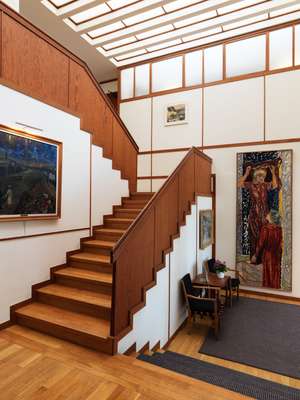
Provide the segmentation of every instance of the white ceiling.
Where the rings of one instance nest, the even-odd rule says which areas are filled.
[[[149,59],[178,51],[221,40],[300,18],[300,0],[25,0],[21,1],[21,12],[68,47],[73,46],[90,65],[94,72],[103,80],[104,76],[113,75],[114,71],[112,65],[121,66]]]

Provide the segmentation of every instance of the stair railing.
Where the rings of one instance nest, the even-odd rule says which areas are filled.
[[[111,334],[118,340],[129,332],[132,328],[133,315],[145,305],[145,295],[147,290],[156,285],[156,273],[165,266],[165,254],[172,249],[172,241],[179,233],[180,226],[184,225],[186,216],[191,211],[191,206],[199,195],[211,196],[211,170],[212,160],[202,152],[193,146],[161,188],[152,198],[116,245],[110,258],[113,265],[113,284]]]

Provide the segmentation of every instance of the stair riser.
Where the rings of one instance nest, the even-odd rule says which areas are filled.
[[[87,347],[91,348],[98,351],[108,354],[113,354],[113,342],[109,339],[104,339],[84,334],[80,332],[74,331],[66,327],[62,327],[48,322],[18,314],[16,314],[16,319],[17,323],[21,325],[56,337],[65,340]]]
[[[68,277],[63,276],[55,275],[55,282],[63,285],[75,288],[91,291],[98,293],[111,294],[112,292],[112,286],[110,285],[92,282],[81,279],[75,279]]]
[[[126,210],[125,212],[117,211],[114,212],[114,216],[118,218],[136,218],[138,216],[139,212],[140,211],[136,212],[138,211],[132,211],[132,213],[129,209],[128,211]]]
[[[82,247],[84,252],[92,253],[95,254],[99,254],[109,256],[111,253],[111,249],[109,249],[93,246],[87,245],[83,243]]]
[[[133,209],[140,208],[140,209],[144,208],[147,203],[148,202],[144,202],[128,201],[124,201],[123,206],[123,208],[128,209]]]
[[[116,234],[104,233],[100,233],[94,232],[94,238],[98,240],[102,240],[113,241],[117,242],[122,236],[122,234]]]
[[[126,222],[112,221],[114,220],[108,221],[106,219],[105,223],[105,227],[107,228],[124,229],[128,229],[128,228],[131,224],[131,222]]]
[[[132,194],[130,197],[130,199],[135,200],[141,200],[148,201],[153,197],[152,195],[144,194]]]
[[[86,314],[94,317],[98,317],[103,319],[110,320],[111,316],[111,310],[106,308],[90,304],[83,303],[75,300],[59,297],[52,295],[37,292],[36,295],[37,300],[43,303],[75,312]]]
[[[110,264],[102,263],[104,264],[98,263],[89,263],[85,262],[75,261],[70,260],[68,263],[68,266],[75,267],[81,269],[83,269],[92,271],[108,273],[112,273],[112,265]]]

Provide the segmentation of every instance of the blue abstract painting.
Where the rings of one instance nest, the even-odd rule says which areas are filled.
[[[42,138],[37,139],[29,135],[16,132],[4,128],[0,128],[0,219],[23,218],[42,216],[58,216],[59,210],[59,169],[60,143],[52,142]]]

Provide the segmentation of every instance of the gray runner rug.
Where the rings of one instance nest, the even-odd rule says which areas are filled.
[[[210,330],[206,339],[199,352],[208,355],[252,366],[291,377],[300,379],[300,306],[253,299],[241,297],[239,301],[234,301],[232,308],[226,309],[222,321],[220,337],[218,341],[214,338],[213,332]]]
[[[198,380],[224,388],[258,400],[300,400],[300,390],[298,390],[263,379],[212,364],[176,353],[168,351],[164,353],[156,353],[152,356],[145,355],[141,355],[137,358],[142,360],[169,370],[183,374]]]

